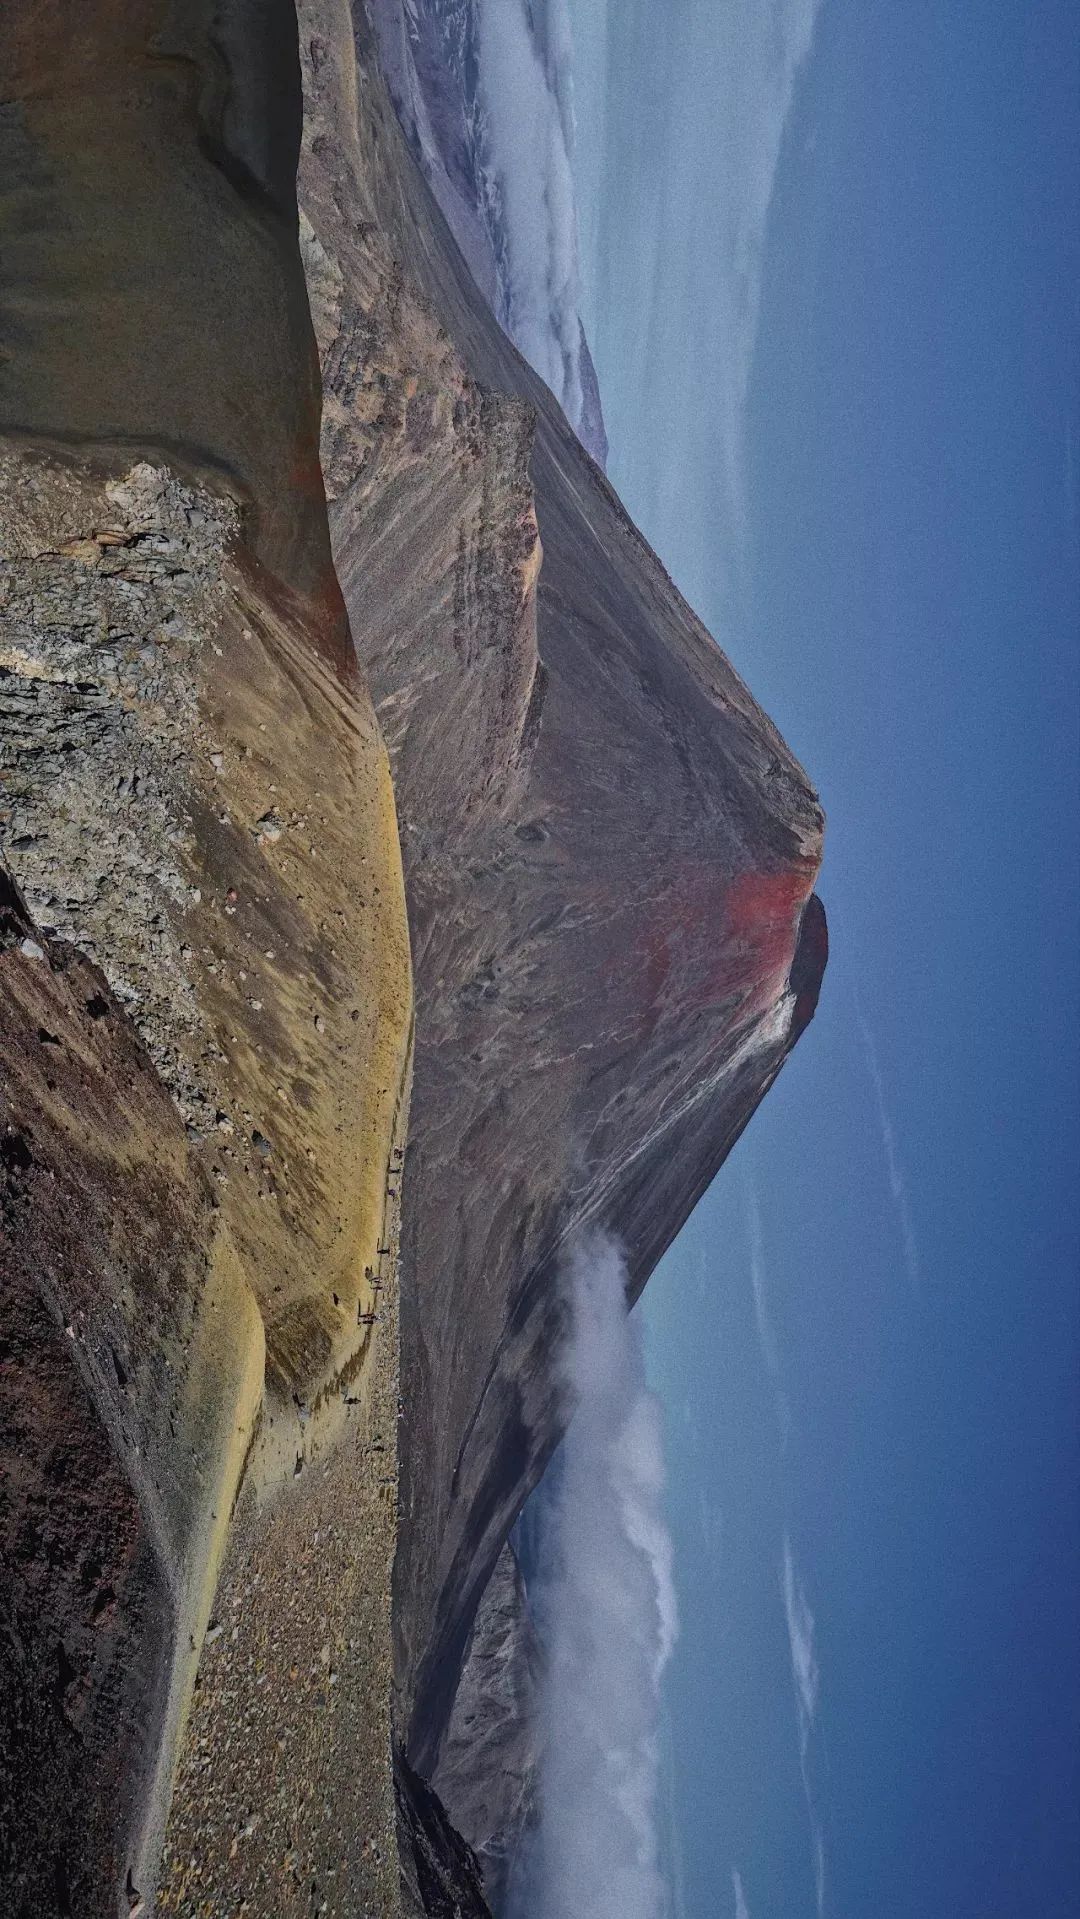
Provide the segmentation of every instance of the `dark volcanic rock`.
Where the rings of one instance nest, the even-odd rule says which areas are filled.
[[[453,1823],[478,1855],[488,1902],[495,1911],[501,1911],[523,1835],[532,1815],[539,1758],[538,1697],[542,1674],[542,1654],[529,1609],[525,1586],[512,1546],[508,1542],[500,1554],[477,1609],[462,1674],[432,1782]]]
[[[578,435],[582,443],[601,467],[606,468],[609,449],[608,437],[602,411],[602,399],[595,365],[583,325],[580,336],[580,374],[582,386],[582,414],[578,426]]]
[[[402,828],[418,994],[416,1077],[406,1187],[403,1381],[407,1410],[396,1597],[399,1673],[411,1764],[428,1777],[435,1771],[477,1605],[515,1516],[565,1422],[551,1359],[564,1327],[557,1277],[562,1247],[587,1224],[602,1224],[624,1243],[635,1295],[731,1148],[812,1013],[825,959],[824,915],[811,893],[821,854],[822,812],[802,769],[648,549],[544,388],[496,327],[392,116],[363,8],[353,8],[359,78],[346,10],[331,0],[305,0],[300,12],[307,104],[300,201],[313,235],[307,260],[327,391],[323,443],[335,557],[366,669],[391,749]]]
[[[400,1749],[395,1750],[394,1762],[403,1919],[491,1919],[490,1909],[484,1898],[480,1866],[475,1854],[455,1829],[434,1790],[412,1770]]]
[[[163,1559],[178,1512],[198,1502],[196,1489],[182,1493],[156,1450],[139,1454],[149,1437],[140,1414],[145,1368],[120,1297],[152,1260],[157,1285],[143,1309],[155,1335],[154,1386],[175,1420],[185,1385],[167,1370],[190,1336],[192,1305],[205,1290],[206,1261],[200,1245],[212,1199],[188,1162],[183,1124],[100,975],[79,953],[39,932],[0,870],[0,1044],[5,1084],[0,1119],[0,1879],[5,1910],[14,1914],[112,1912],[104,1889],[120,1890],[155,1767],[156,1741],[166,1706],[165,1668],[172,1623]],[[148,1510],[140,1494],[149,1477],[158,1496]]]

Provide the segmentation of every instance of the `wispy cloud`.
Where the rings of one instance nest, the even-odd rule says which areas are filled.
[[[816,1903],[819,1919],[824,1919],[826,1904],[826,1857],[824,1837],[813,1790],[810,1747],[819,1704],[821,1680],[816,1645],[815,1622],[797,1566],[789,1534],[785,1533],[782,1548],[780,1585],[785,1617],[796,1712],[800,1770],[808,1818]],[[790,1407],[783,1381],[779,1345],[769,1310],[762,1215],[757,1191],[747,1162],[743,1162],[743,1183],[756,1328],[765,1368],[772,1385],[780,1434],[785,1451],[792,1431]],[[748,1919],[740,1875],[732,1873],[736,1897],[736,1919]]]
[[[789,1536],[785,1535],[783,1543],[781,1584],[787,1627],[798,1731],[801,1775],[809,1823],[816,1903],[819,1919],[824,1919],[826,1904],[826,1859],[824,1837],[813,1790],[810,1762],[810,1743],[818,1709],[820,1689],[820,1674],[816,1646],[814,1618],[797,1568]]]
[[[669,1863],[670,1883],[667,1889],[668,1901],[667,1911],[668,1919],[688,1919],[685,1888],[685,1863],[676,1787],[674,1738],[670,1720],[666,1712],[662,1716],[663,1830],[663,1855]]]
[[[818,1705],[820,1677],[816,1654],[813,1615],[808,1604],[796,1569],[789,1537],[785,1535],[783,1546],[783,1567],[782,1586],[799,1725],[800,1749],[805,1757]]]
[[[635,498],[649,535],[676,570],[693,603],[714,600],[722,554],[740,593],[748,522],[746,437],[748,405],[758,338],[770,220],[785,138],[803,69],[811,53],[820,0],[724,0],[694,0],[685,7],[673,8],[666,54],[672,74],[648,211],[639,212],[641,286],[649,291],[640,325],[613,328],[627,356],[626,378],[641,388],[648,419],[654,424],[663,406],[664,433],[650,449],[647,470],[635,474]],[[614,202],[622,183],[613,180],[609,190]]]
[[[735,1905],[734,1919],[750,1919],[749,1909],[745,1897],[742,1881],[738,1870],[732,1869],[732,1881]]]
[[[810,53],[820,0],[779,0],[764,12],[755,0],[738,0],[723,11],[730,22],[728,134],[738,171],[724,221],[729,251],[732,349],[727,393],[726,460],[731,503],[738,519],[744,511],[744,452],[746,404],[758,328],[768,223],[785,132],[792,107],[799,73]]]
[[[534,1864],[518,1907],[538,1919],[662,1919],[667,1902],[659,1861],[660,1680],[678,1631],[671,1544],[662,1511],[664,1477],[661,1408],[646,1384],[639,1328],[627,1313],[625,1262],[611,1241],[595,1236],[574,1250],[565,1275],[573,1323],[563,1378],[577,1405],[564,1442],[563,1465],[549,1537],[555,1573],[539,1599],[549,1657],[542,1709],[545,1736],[541,1783],[541,1823]]]
[[[817,1821],[813,1805],[808,1799],[814,1870],[816,1903],[819,1919],[824,1919],[826,1907],[826,1860],[823,1836]]]
[[[762,1214],[757,1190],[746,1159],[742,1160],[742,1178],[750,1263],[750,1274],[757,1333],[765,1369],[772,1386],[781,1441],[785,1449],[789,1443],[791,1428],[791,1411],[783,1380],[779,1347],[769,1308]]]
[[[873,1089],[891,1196],[896,1207],[906,1271],[911,1288],[917,1295],[922,1289],[922,1270],[908,1195],[906,1178],[887,1101],[885,1084],[873,1035],[856,994],[855,1002],[856,1016],[868,1072]]]

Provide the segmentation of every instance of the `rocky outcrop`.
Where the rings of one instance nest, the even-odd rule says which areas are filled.
[[[821,810],[801,768],[635,530],[546,391],[496,328],[392,115],[364,9],[339,0],[303,0],[300,13],[307,110],[300,187],[326,392],[324,451],[336,563],[395,769],[418,993],[418,1037],[404,1235],[403,1387],[407,1408],[396,1585],[398,1672],[410,1763],[427,1778],[435,1774],[477,1606],[516,1514],[566,1420],[550,1361],[563,1331],[557,1273],[563,1247],[588,1224],[601,1224],[624,1243],[635,1294],[722,1162],[813,1012],[826,953],[824,916],[812,890],[821,852]]]
[[[12,1913],[112,1913],[146,1884],[139,1846],[147,1825],[161,1822],[160,1760],[190,1637],[202,1631],[202,1589],[212,1580],[217,1515],[226,1516],[257,1414],[261,1361],[258,1315],[242,1279],[219,1246],[214,1191],[190,1152],[182,1120],[103,975],[76,947],[44,934],[6,880],[0,932],[0,1041],[4,1066],[0,1193],[4,1234],[0,1302],[0,1547],[4,1575],[0,1590],[0,1885]]]
[[[609,450],[609,443],[603,414],[599,381],[590,347],[582,324],[580,336],[579,369],[582,388],[582,411],[578,426],[578,435],[585,447],[601,467],[606,467]]]
[[[460,1679],[432,1783],[454,1825],[476,1853],[482,1871],[485,1894],[494,1912],[502,1911],[520,1845],[533,1814],[540,1749],[538,1704],[542,1673],[542,1651],[531,1618],[523,1579],[511,1543],[504,1545],[478,1606]]]
[[[480,1865],[474,1853],[451,1822],[435,1791],[413,1771],[399,1748],[395,1753],[395,1784],[398,1813],[398,1840],[401,1863],[401,1897],[404,1919],[491,1919],[490,1909],[484,1897]]]
[[[260,1841],[232,1852],[234,1767],[244,1744],[245,1818],[277,1844],[278,1729],[235,1705],[263,1659],[263,1700],[302,1699],[297,1765],[314,1745],[325,1758],[286,1809],[298,1861],[335,1873],[329,1910],[344,1912],[396,1885],[390,1776],[388,1592],[396,1371],[393,1265],[411,1039],[411,985],[400,861],[387,757],[354,657],[331,555],[318,456],[320,382],[298,244],[294,176],[301,121],[295,16],[290,0],[18,4],[0,11],[0,830],[6,862],[0,931],[0,1765],[0,1907],[15,1914],[108,1915],[157,1907],[193,1912],[202,1887],[226,1884],[232,1910],[264,1868]],[[348,1790],[360,1751],[378,1788],[366,1832],[344,1850],[304,1795]],[[246,1663],[223,1690],[211,1740],[197,1710],[226,1666],[221,1606]],[[350,1647],[324,1587],[342,1608],[371,1588],[371,1644]],[[308,1913],[310,1880],[288,1874],[267,1910]],[[170,1802],[184,1861],[158,1871]],[[172,1793],[185,1724],[204,1742]],[[318,1672],[311,1694],[288,1673]]]

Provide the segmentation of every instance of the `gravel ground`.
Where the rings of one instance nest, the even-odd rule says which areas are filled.
[[[248,1915],[248,1919],[398,1919],[400,1900],[391,1753],[391,1574],[396,1533],[398,1346],[396,1285],[386,1288],[360,1377],[351,1387],[346,1428],[324,1456],[317,1449],[268,1514],[242,1499],[205,1641],[175,1789],[155,1912],[211,1919]]]

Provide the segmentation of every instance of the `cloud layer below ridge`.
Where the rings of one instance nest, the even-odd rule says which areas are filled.
[[[574,1251],[564,1273],[573,1322],[563,1375],[577,1406],[564,1445],[557,1494],[544,1536],[551,1569],[539,1598],[549,1661],[543,1708],[544,1757],[541,1787],[541,1826],[528,1880],[529,1919],[660,1919],[668,1904],[659,1865],[658,1816],[660,1681],[678,1630],[670,1541],[662,1510],[664,1477],[661,1408],[646,1384],[639,1329],[626,1310],[624,1261],[612,1242],[593,1236]]]

